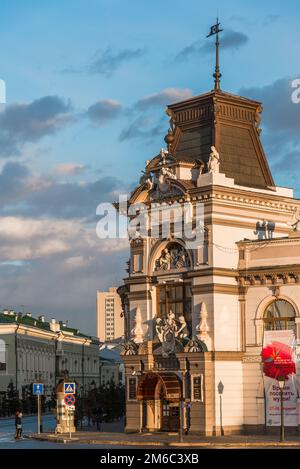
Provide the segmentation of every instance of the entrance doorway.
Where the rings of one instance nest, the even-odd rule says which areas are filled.
[[[140,380],[137,391],[137,399],[141,401],[141,406],[142,416],[141,420],[143,429],[150,431],[178,431],[180,427],[180,408],[179,404],[181,396],[181,379],[173,372],[148,372]]]
[[[164,400],[162,403],[162,426],[161,430],[164,431],[178,431],[180,427],[180,412],[179,403],[174,403]]]

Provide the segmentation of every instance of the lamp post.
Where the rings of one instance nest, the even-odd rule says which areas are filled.
[[[218,384],[218,391],[220,399],[220,432],[221,436],[224,436],[223,422],[222,413],[222,396],[224,388],[224,385],[221,380]]]
[[[283,377],[278,377],[278,383],[280,390],[280,394],[281,412],[281,426],[280,437],[280,441],[284,441],[284,436],[285,438],[284,431],[284,417],[283,398],[283,392],[285,385],[285,378]]]

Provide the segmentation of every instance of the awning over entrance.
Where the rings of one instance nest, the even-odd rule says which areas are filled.
[[[140,380],[138,384],[137,393],[137,400],[151,400],[161,398],[161,396],[155,394],[158,383],[161,383],[162,391],[162,398],[171,401],[178,401],[180,397],[181,391],[181,380],[177,374],[170,372],[163,373],[153,372],[149,372],[143,376]]]

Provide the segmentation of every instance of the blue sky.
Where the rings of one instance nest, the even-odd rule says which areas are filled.
[[[2,307],[25,308],[34,312],[69,320],[92,333],[94,328],[95,290],[105,288],[120,281],[125,274],[123,269],[128,253],[124,245],[104,246],[95,239],[94,228],[91,223],[98,203],[113,198],[116,192],[128,189],[138,180],[145,161],[155,155],[162,146],[168,120],[164,113],[165,105],[175,100],[207,91],[213,87],[213,49],[208,49],[206,36],[218,13],[224,30],[223,37],[228,46],[221,49],[222,89],[255,98],[264,102],[262,139],[277,185],[297,186],[299,170],[299,143],[300,107],[290,102],[290,80],[300,77],[299,54],[300,36],[299,23],[300,15],[298,1],[220,1],[172,0],[53,0],[47,2],[39,0],[1,0],[0,31],[1,55],[0,78],[6,81],[7,101],[0,114],[0,195],[2,204],[0,224],[0,274],[3,278],[0,293]],[[293,164],[293,171],[286,163],[287,157]],[[19,234],[20,230],[25,232],[21,241]]]

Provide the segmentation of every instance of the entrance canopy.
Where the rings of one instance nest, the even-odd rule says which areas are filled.
[[[137,390],[137,400],[151,400],[156,399],[163,398],[170,401],[179,401],[181,393],[181,380],[177,374],[170,372],[162,373],[164,372],[149,372],[142,377],[139,382]],[[155,392],[158,384],[161,384],[162,396]]]

